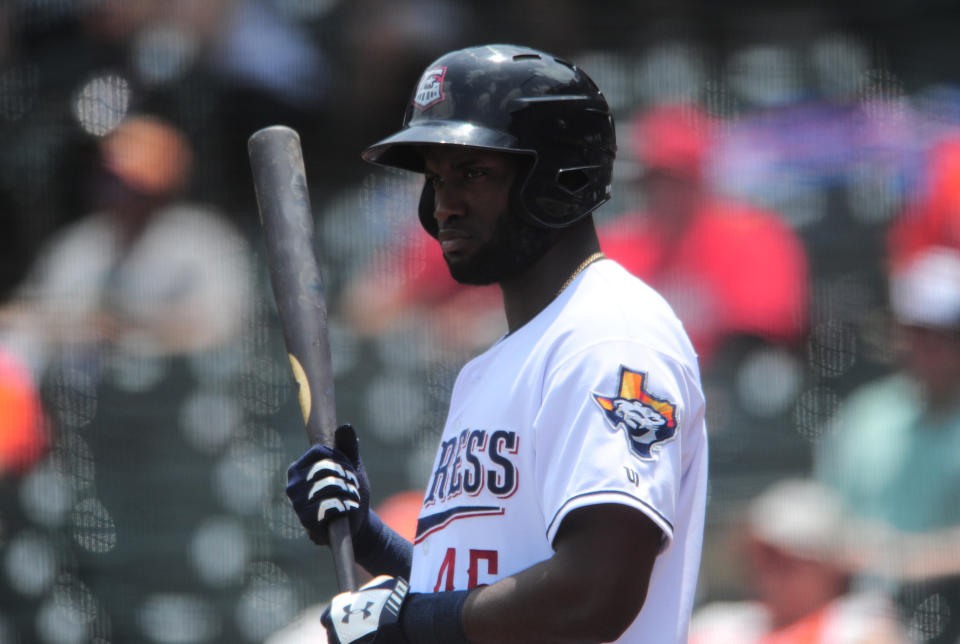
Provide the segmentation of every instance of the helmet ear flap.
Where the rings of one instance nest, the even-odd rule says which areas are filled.
[[[435,193],[430,179],[425,179],[418,206],[418,214],[421,225],[432,237],[438,238],[438,225],[434,215],[435,205]]]
[[[609,189],[611,178],[610,168],[602,165],[587,165],[559,169],[549,168],[532,178],[540,190],[523,192],[525,212],[531,222],[546,228],[565,228],[588,216],[595,210],[610,199]]]

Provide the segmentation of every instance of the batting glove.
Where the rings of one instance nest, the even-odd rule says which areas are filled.
[[[469,644],[462,628],[462,610],[469,591],[450,591],[438,593],[408,593],[408,583],[403,578],[384,575],[375,578],[355,592],[342,593],[334,597],[320,619],[326,630],[329,644]]]
[[[359,444],[352,425],[341,425],[335,432],[334,447],[315,444],[289,467],[286,492],[301,522],[313,542],[322,545],[328,545],[328,521],[343,514],[348,515],[351,531],[354,536],[364,528],[368,520],[370,492],[369,482],[359,454]]]
[[[409,644],[399,625],[400,612],[407,595],[409,586],[403,578],[384,575],[375,578],[355,592],[342,593],[335,596],[321,616],[321,620],[327,632],[328,644]]]

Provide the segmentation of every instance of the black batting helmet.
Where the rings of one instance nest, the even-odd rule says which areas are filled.
[[[517,181],[517,213],[533,224],[547,228],[564,228],[588,215],[610,198],[612,170],[616,147],[613,119],[607,102],[595,83],[577,65],[535,49],[505,44],[496,44],[451,51],[430,64],[423,73],[406,108],[401,130],[364,150],[362,158],[372,163],[419,172],[425,171],[421,147],[425,144],[458,145],[525,155],[531,159],[528,172]],[[431,235],[437,236],[437,225],[433,215],[434,195],[430,183],[426,181],[418,209],[421,223]]]

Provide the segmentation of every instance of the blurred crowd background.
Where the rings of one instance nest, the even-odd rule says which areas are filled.
[[[879,0],[875,3],[513,0],[1,0],[0,5],[0,644],[279,642],[297,641],[296,619],[336,591],[329,555],[306,539],[283,493],[286,468],[307,444],[270,290],[246,152],[247,136],[267,124],[286,123],[301,133],[327,291],[339,418],[358,427],[377,506],[408,498],[426,483],[456,370],[505,330],[496,289],[464,289],[453,283],[415,216],[419,178],[367,166],[358,157],[363,148],[395,130],[420,71],[445,50],[487,42],[525,43],[575,61],[600,84],[617,117],[619,149],[613,199],[596,214],[605,251],[667,295],[698,347],[708,399],[711,481],[702,573],[691,639],[699,644],[767,642],[958,642],[960,638],[960,82],[955,43],[960,21],[953,2]]]

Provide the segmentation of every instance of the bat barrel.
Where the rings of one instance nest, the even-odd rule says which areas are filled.
[[[337,423],[324,287],[319,266],[313,220],[299,135],[289,127],[278,125],[258,130],[248,139],[248,151],[266,249],[271,282],[292,370],[299,387],[299,401],[310,442],[333,446]],[[344,591],[357,589],[357,582],[349,524],[345,515],[329,522],[328,534],[339,588]]]
[[[299,135],[289,127],[276,125],[255,132],[248,141],[248,149],[264,236],[272,285],[294,374],[300,387],[300,403],[311,442],[332,445],[336,421],[330,350],[326,332],[327,320],[324,285],[317,258],[316,240]]]

